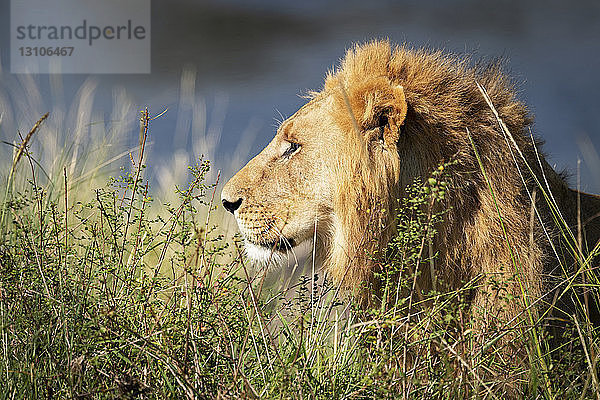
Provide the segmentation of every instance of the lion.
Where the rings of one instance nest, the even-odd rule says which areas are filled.
[[[319,262],[333,279],[362,299],[373,297],[368,283],[374,281],[374,264],[369,254],[384,247],[395,233],[395,205],[415,179],[426,180],[437,167],[448,162],[452,183],[443,204],[447,211],[432,247],[437,256],[436,279],[451,290],[478,276],[481,283],[469,297],[470,313],[504,326],[521,323],[531,304],[538,304],[549,286],[548,279],[558,267],[557,256],[570,266],[576,259],[554,221],[559,215],[570,231],[565,235],[579,240],[582,253],[597,247],[600,237],[600,197],[570,189],[564,176],[551,169],[530,131],[533,119],[526,106],[517,98],[515,88],[498,63],[473,65],[471,58],[431,50],[392,45],[387,41],[374,41],[349,48],[337,69],[328,73],[321,91],[310,93],[308,102],[279,126],[273,140],[222,188],[223,207],[235,215],[249,258],[261,263],[285,260],[286,251],[313,240]],[[497,281],[502,281],[504,293],[516,299],[507,305],[498,294]],[[421,288],[429,286],[434,278],[424,273],[420,274]]]

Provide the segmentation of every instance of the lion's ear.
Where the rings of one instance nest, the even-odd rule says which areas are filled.
[[[361,121],[365,130],[368,131],[378,127],[383,137],[379,137],[387,144],[392,146],[396,144],[400,135],[401,127],[404,123],[407,112],[407,104],[403,86],[391,84],[387,78],[381,78],[374,82],[369,82],[368,93],[365,97]]]

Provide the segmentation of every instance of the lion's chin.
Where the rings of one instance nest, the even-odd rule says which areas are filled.
[[[260,245],[245,239],[245,252],[248,259],[261,266],[272,267],[279,267],[298,262],[296,254],[297,249],[300,245],[293,240],[288,239],[285,245],[274,244],[272,245]]]

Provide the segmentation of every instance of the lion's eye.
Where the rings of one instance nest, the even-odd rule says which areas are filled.
[[[301,146],[300,145],[296,143],[290,142],[290,146],[286,149],[282,155],[283,158],[288,158],[290,157],[299,150]]]

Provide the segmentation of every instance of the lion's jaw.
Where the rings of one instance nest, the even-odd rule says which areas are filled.
[[[262,265],[282,265],[296,256],[296,248],[313,243],[315,237],[325,236],[333,210],[333,175],[336,167],[335,162],[336,140],[341,140],[341,133],[329,114],[331,99],[322,98],[312,100],[291,117],[282,123],[272,141],[252,160],[227,182],[221,196],[225,206],[232,211],[245,242],[246,254],[250,260]]]

